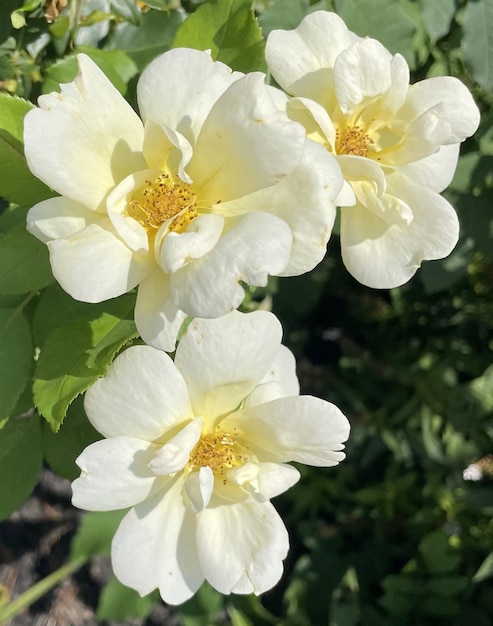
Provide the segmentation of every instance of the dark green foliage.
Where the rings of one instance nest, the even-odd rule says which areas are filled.
[[[276,0],[183,0],[180,12],[175,1],[150,0],[143,11],[131,0],[112,0],[107,15],[95,4],[87,3],[83,20],[71,25],[66,14],[50,25],[44,20],[42,1],[2,0],[0,10],[0,241],[0,516],[5,517],[21,504],[33,488],[43,458],[60,476],[76,478],[75,456],[98,436],[87,421],[79,395],[104,372],[116,353],[137,335],[132,318],[135,294],[97,305],[75,302],[53,283],[45,246],[24,231],[25,210],[52,193],[29,173],[22,151],[22,118],[38,95],[72,79],[76,71],[74,55],[81,50],[90,55],[134,106],[136,78],[148,62],[172,46],[183,45],[212,50],[212,56],[242,71],[263,70],[263,37],[274,28],[294,28],[307,12],[319,9],[337,10],[355,33],[380,39],[391,51],[403,53],[414,71],[413,80],[443,74],[456,75],[469,86],[483,113],[479,133],[463,146],[457,173],[445,195],[459,212],[462,232],[458,246],[447,260],[426,263],[409,284],[391,291],[374,291],[357,284],[342,266],[335,234],[324,262],[307,276],[272,280],[266,289],[248,290],[246,309],[268,295],[285,328],[285,341],[297,356],[303,393],[320,396],[340,406],[353,424],[345,462],[332,469],[300,467],[302,481],[274,502],[288,525],[292,547],[281,584],[262,597],[223,597],[207,586],[176,612],[183,626],[230,623],[234,626],[488,626],[493,621],[493,454],[493,191],[492,0]],[[95,513],[87,515],[72,550],[73,560],[109,553],[110,540],[123,514]],[[140,598],[113,580],[101,596],[98,618],[119,621],[147,615],[156,597]],[[462,473],[471,462],[480,464],[482,481],[465,480]],[[34,403],[45,421],[31,411]]]

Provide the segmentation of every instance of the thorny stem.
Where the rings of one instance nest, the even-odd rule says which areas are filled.
[[[29,607],[33,603],[49,591],[53,587],[60,582],[66,577],[77,570],[86,562],[87,558],[81,557],[61,567],[57,570],[38,582],[5,607],[0,609],[0,624],[4,624],[9,619],[15,616],[25,608]]]

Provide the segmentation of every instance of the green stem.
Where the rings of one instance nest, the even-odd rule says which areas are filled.
[[[5,607],[0,609],[0,624],[13,617],[29,606],[49,591],[53,587],[69,575],[77,570],[88,560],[84,558],[79,558],[63,566],[34,585]]]
[[[8,321],[12,320],[14,318],[22,312],[24,308],[30,301],[32,299],[37,295],[37,292],[33,291],[34,292],[30,292],[16,308],[13,312]]]

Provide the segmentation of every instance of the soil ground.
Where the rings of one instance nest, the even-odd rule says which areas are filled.
[[[12,600],[36,583],[66,563],[71,540],[77,528],[82,512],[75,509],[70,503],[71,492],[69,481],[62,479],[46,468],[40,474],[39,481],[31,497],[7,520],[0,523],[0,596]],[[181,620],[167,607],[159,603],[145,620],[137,619],[124,622],[100,622],[95,615],[100,591],[111,575],[109,558],[95,557],[88,564],[62,582],[21,614],[1,626],[95,626],[102,623],[106,626],[179,626]]]

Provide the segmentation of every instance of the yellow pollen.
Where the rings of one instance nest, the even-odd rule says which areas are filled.
[[[226,470],[243,465],[247,460],[247,455],[241,453],[247,450],[236,441],[239,435],[235,428],[232,433],[226,432],[218,432],[202,436],[191,454],[188,466],[189,471],[199,470],[202,467],[210,467],[215,474],[223,475]]]
[[[343,128],[342,132],[339,128],[336,132],[336,143],[335,150],[337,155],[353,155],[367,157],[370,147],[374,144],[373,140],[358,126],[348,127]]]
[[[151,234],[155,233],[165,221],[172,219],[169,229],[176,232],[184,232],[188,225],[197,217],[196,196],[190,189],[189,185],[181,181],[177,183],[167,174],[163,173],[154,181],[146,180],[145,185],[132,197],[124,214],[136,220]]]

